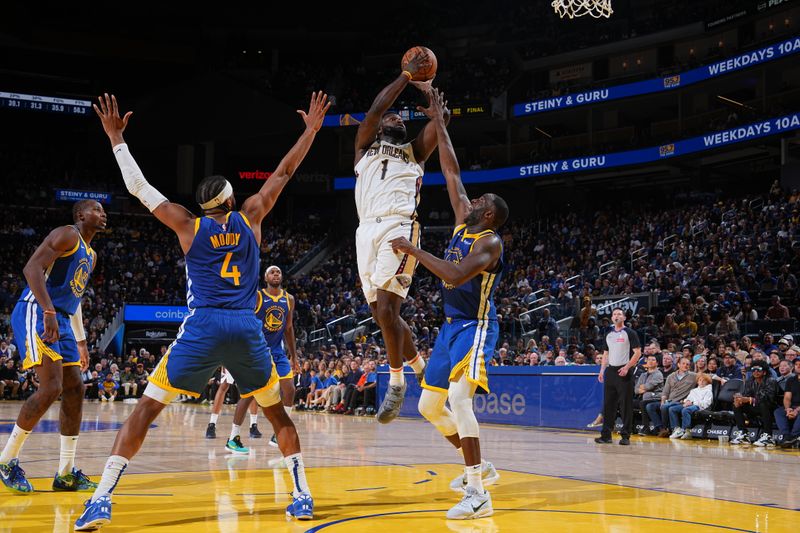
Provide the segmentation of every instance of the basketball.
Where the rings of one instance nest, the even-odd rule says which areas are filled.
[[[414,74],[413,81],[427,81],[432,79],[435,77],[437,70],[437,59],[433,51],[426,47],[422,46],[416,46],[409,49],[403,56],[401,63],[401,69],[405,70],[409,62],[413,59],[416,54],[421,53],[426,54],[430,62],[429,66],[427,68],[423,68]]]

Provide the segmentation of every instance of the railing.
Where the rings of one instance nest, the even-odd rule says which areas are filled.
[[[764,201],[763,198],[759,197],[750,201],[748,204],[749,209],[752,211],[761,209],[764,205]]]
[[[648,253],[646,247],[642,247],[630,253],[630,265],[631,271],[633,271],[635,262],[648,256]]]
[[[618,261],[617,260],[613,260],[606,263],[600,265],[598,269],[598,273],[600,277],[611,272]]]
[[[124,323],[124,308],[120,307],[113,319],[103,332],[97,344],[99,350],[102,352],[106,351],[106,350],[113,340],[120,328]]]

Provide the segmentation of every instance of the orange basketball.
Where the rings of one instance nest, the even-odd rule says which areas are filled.
[[[413,81],[427,81],[433,79],[436,74],[438,65],[436,56],[429,48],[422,46],[416,46],[409,49],[403,56],[401,63],[401,69],[404,70],[413,57],[419,53],[424,53],[429,61],[418,71],[414,74]]]

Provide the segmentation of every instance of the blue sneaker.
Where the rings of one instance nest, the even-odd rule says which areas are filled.
[[[94,531],[111,522],[111,499],[109,495],[102,496],[93,503],[90,499],[85,502],[85,509],[81,516],[76,521],[74,527],[74,531]]]
[[[24,470],[19,465],[19,460],[16,458],[5,464],[0,463],[0,478],[5,486],[12,492],[20,494],[25,494],[33,492],[33,488],[29,481],[26,479]]]
[[[98,484],[92,481],[81,471],[73,467],[72,472],[63,476],[55,475],[52,487],[54,491],[93,491],[97,488]]]
[[[312,497],[307,493],[300,493],[286,509],[286,513],[287,517],[295,517],[299,520],[313,520],[313,505],[314,505]]]
[[[227,442],[225,447],[232,453],[241,455],[245,455],[249,454],[249,448],[245,447],[242,443],[240,438],[241,437],[237,435],[232,439]]]

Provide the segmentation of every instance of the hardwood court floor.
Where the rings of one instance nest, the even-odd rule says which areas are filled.
[[[419,420],[398,420],[384,427],[370,418],[298,413],[294,417],[301,432],[308,477],[315,500],[315,521],[286,522],[284,515],[291,483],[284,469],[271,469],[267,463],[279,453],[266,444],[270,433],[262,415],[258,423],[266,438],[243,440],[252,446],[250,457],[232,457],[223,448],[233,414],[228,405],[219,420],[217,440],[204,439],[209,407],[174,403],[158,419],[139,455],[133,460],[115,493],[112,523],[103,532],[289,532],[469,532],[588,531],[593,532],[727,531],[796,532],[800,519],[800,452],[724,446],[703,442],[634,437],[631,447],[594,445],[596,433],[526,429],[492,426],[481,429],[484,454],[501,471],[501,480],[491,487],[495,516],[466,522],[444,520],[444,513],[459,499],[447,486],[461,471],[456,454],[431,426]],[[50,493],[50,483],[58,462],[57,407],[47,413],[42,429],[29,437],[21,455],[22,465],[38,492],[27,496],[4,494],[0,500],[0,531],[63,533],[70,532],[88,494]],[[93,477],[100,474],[116,432],[112,429],[133,409],[132,404],[86,404],[85,427],[79,445],[78,466]],[[0,432],[10,430],[20,403],[0,402]],[[5,444],[6,433],[0,433],[0,444]]]

